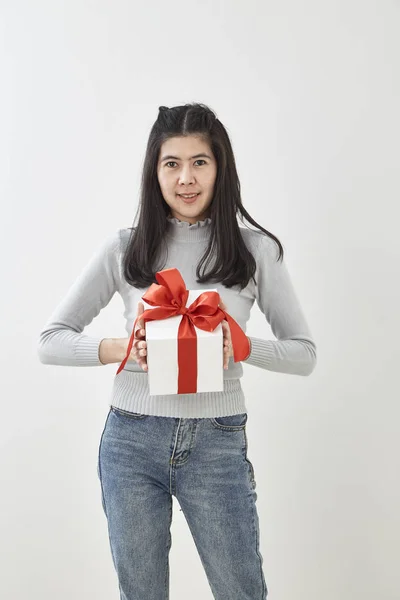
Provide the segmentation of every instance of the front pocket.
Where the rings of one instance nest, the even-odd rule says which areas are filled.
[[[127,411],[115,407],[111,405],[110,408],[111,410],[116,416],[121,417],[133,419],[137,420],[138,419],[142,419],[148,416],[149,415],[144,414]]]
[[[230,431],[244,430],[246,426],[247,418],[247,413],[240,413],[242,414],[231,415],[219,417],[211,418],[210,421],[213,426],[214,427],[221,430],[232,430]]]
[[[251,462],[247,457],[245,459],[248,466],[249,474],[250,478],[250,482],[252,489],[255,489],[256,487],[255,475],[254,470],[253,464]]]

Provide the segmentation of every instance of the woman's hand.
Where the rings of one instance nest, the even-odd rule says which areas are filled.
[[[136,324],[135,333],[135,337],[130,354],[128,360],[132,360],[136,361],[143,370],[146,371],[148,370],[147,359],[147,344],[145,334],[144,324],[142,320],[138,319]],[[139,302],[138,306],[137,317],[139,317],[144,311],[144,306],[142,302]]]
[[[229,325],[227,321],[223,320],[221,323],[223,331],[223,341],[224,363],[224,369],[227,370],[229,363],[229,358],[234,355],[233,350],[231,334]],[[221,300],[219,305],[222,310],[226,311],[227,307]]]
[[[130,339],[131,338],[105,338],[100,342],[99,349],[99,359],[102,364],[120,363],[125,359]],[[144,371],[148,371],[147,358],[147,344],[145,336],[144,322],[138,319],[136,324],[134,340],[131,351],[129,355],[128,360],[137,362]],[[138,306],[137,318],[144,312],[144,305],[140,302]]]

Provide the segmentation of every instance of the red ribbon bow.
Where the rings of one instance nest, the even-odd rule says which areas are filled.
[[[235,362],[243,361],[249,355],[250,349],[249,340],[235,320],[226,312],[219,307],[220,297],[217,292],[203,292],[190,306],[186,308],[189,292],[179,271],[175,267],[155,273],[159,285],[153,283],[142,297],[148,304],[156,307],[144,311],[135,321],[125,357],[117,370],[117,375],[122,371],[129,357],[134,341],[135,326],[139,317],[145,323],[149,321],[165,319],[174,316],[183,315],[178,331],[178,394],[197,392],[197,338],[195,326],[202,330],[212,332],[223,320],[227,321],[230,327]]]

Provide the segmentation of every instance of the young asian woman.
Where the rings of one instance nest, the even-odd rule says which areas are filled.
[[[316,364],[316,346],[286,266],[280,241],[251,217],[242,204],[239,181],[232,147],[226,128],[207,105],[194,103],[170,108],[162,106],[149,134],[142,175],[140,203],[133,226],[110,233],[94,254],[41,331],[38,348],[40,361],[46,364],[92,366],[120,363],[126,356],[133,325],[136,320],[135,340],[124,368],[114,376],[109,410],[99,444],[98,469],[103,507],[107,522],[113,562],[118,576],[121,600],[167,600],[169,596],[169,554],[171,543],[172,495],[177,499],[187,520],[215,600],[264,600],[268,593],[261,554],[255,473],[248,455],[246,428],[248,415],[240,380],[244,372],[241,362],[234,362],[231,333],[227,321],[222,321],[223,335],[224,391],[150,396],[148,386],[147,346],[141,297],[156,280],[155,273],[163,269],[178,268],[188,289],[218,289],[220,304],[245,332],[252,305],[257,302],[276,339],[248,336],[249,353],[243,362],[261,369],[304,376],[312,374]],[[85,335],[83,330],[110,301],[116,291],[123,297],[126,338],[105,338]],[[252,224],[253,228],[239,226],[238,220]],[[265,391],[260,392],[260,401],[265,401]]]

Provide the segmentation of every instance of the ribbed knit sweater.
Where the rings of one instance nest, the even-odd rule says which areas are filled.
[[[196,267],[207,246],[211,228],[210,218],[192,224],[169,217],[166,237],[168,252],[164,268],[178,268],[188,289],[216,289],[230,314],[245,332],[251,309],[255,300],[270,326],[276,340],[270,340],[250,336],[251,352],[245,363],[270,371],[306,376],[311,374],[316,364],[316,346],[289,275],[285,260],[277,262],[278,246],[268,235],[243,227],[240,230],[246,245],[255,258],[257,266],[255,276],[241,292],[238,285],[230,289],[219,283],[196,283]],[[81,366],[104,366],[99,357],[99,347],[103,337],[86,335],[83,331],[110,301],[117,291],[121,296],[125,307],[124,314],[126,334],[130,337],[140,301],[147,288],[135,288],[127,282],[123,275],[122,261],[131,230],[125,228],[112,233],[99,247],[53,312],[40,333],[37,352],[41,362],[50,365]],[[114,376],[109,398],[109,404],[124,411],[165,417],[206,418],[239,414],[247,411],[244,394],[240,382],[243,372],[242,364],[234,362],[231,357],[228,370],[224,370],[224,391],[191,394],[149,395],[148,376],[135,361],[128,361],[123,371]],[[116,372],[119,364],[113,363]]]

